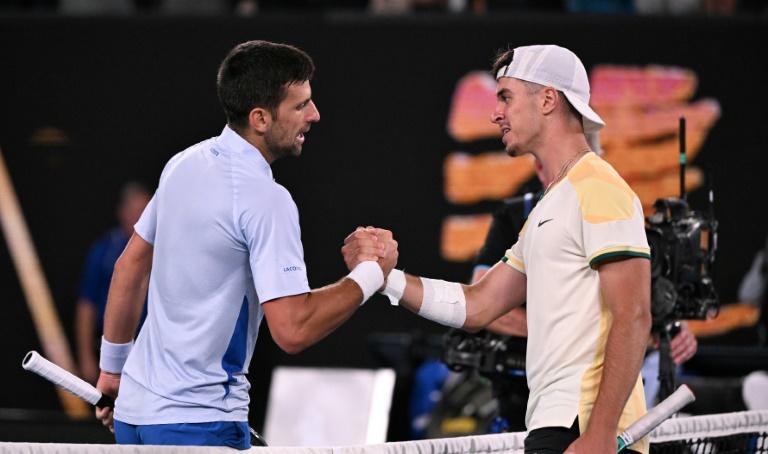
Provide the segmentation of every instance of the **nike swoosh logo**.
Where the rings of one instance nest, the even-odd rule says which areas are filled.
[[[538,223],[538,227],[540,227],[544,224],[548,222],[553,220],[553,218],[549,218],[551,219],[548,219],[541,221]]]

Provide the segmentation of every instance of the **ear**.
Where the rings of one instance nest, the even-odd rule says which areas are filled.
[[[543,115],[548,115],[552,113],[562,101],[559,93],[554,88],[550,87],[545,87],[539,92],[540,98],[540,104],[542,111]]]
[[[257,132],[263,135],[268,130],[273,120],[271,114],[268,110],[261,107],[256,107],[250,111],[248,118],[249,126]]]

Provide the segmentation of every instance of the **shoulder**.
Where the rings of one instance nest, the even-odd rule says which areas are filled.
[[[590,154],[579,162],[568,174],[568,180],[572,186],[577,196],[582,216],[585,221],[592,223],[601,223],[628,219],[633,217],[639,205],[635,202],[637,197],[630,187],[612,166],[595,154]]]
[[[258,217],[274,215],[278,215],[282,213],[289,214],[297,214],[297,207],[289,191],[281,185],[271,180],[264,178],[257,178],[245,183],[238,192],[238,200],[237,204],[244,213],[258,216]]]
[[[179,152],[169,159],[164,168],[163,173],[173,169],[183,163],[200,156],[206,152],[214,152],[214,145],[215,141],[212,139],[207,139],[190,146],[182,151]]]

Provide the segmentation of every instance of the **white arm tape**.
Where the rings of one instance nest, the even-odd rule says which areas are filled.
[[[421,280],[423,288],[423,300],[418,314],[423,317],[442,324],[456,328],[462,328],[466,320],[466,299],[461,284],[447,281],[424,278],[422,276]]]
[[[403,271],[393,268],[387,278],[385,288],[380,292],[388,297],[391,305],[395,306],[399,305],[399,301],[402,299],[406,284],[405,274]]]
[[[116,374],[120,374],[131,350],[133,346],[133,341],[129,342],[129,343],[117,344],[107,341],[102,335],[100,353],[100,369],[106,372]]]
[[[356,282],[363,292],[363,299],[361,305],[365,303],[384,283],[384,279],[383,272],[377,262],[373,261],[362,261],[346,276]]]

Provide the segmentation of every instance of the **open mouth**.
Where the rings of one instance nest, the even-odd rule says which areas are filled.
[[[305,138],[304,135],[305,133],[306,135],[307,131],[301,131],[300,133],[296,134],[296,140],[300,143],[304,143]]]
[[[299,132],[296,137],[297,141],[302,144],[304,143],[305,139],[305,134],[308,133],[309,129],[310,128],[308,128],[304,130]]]

